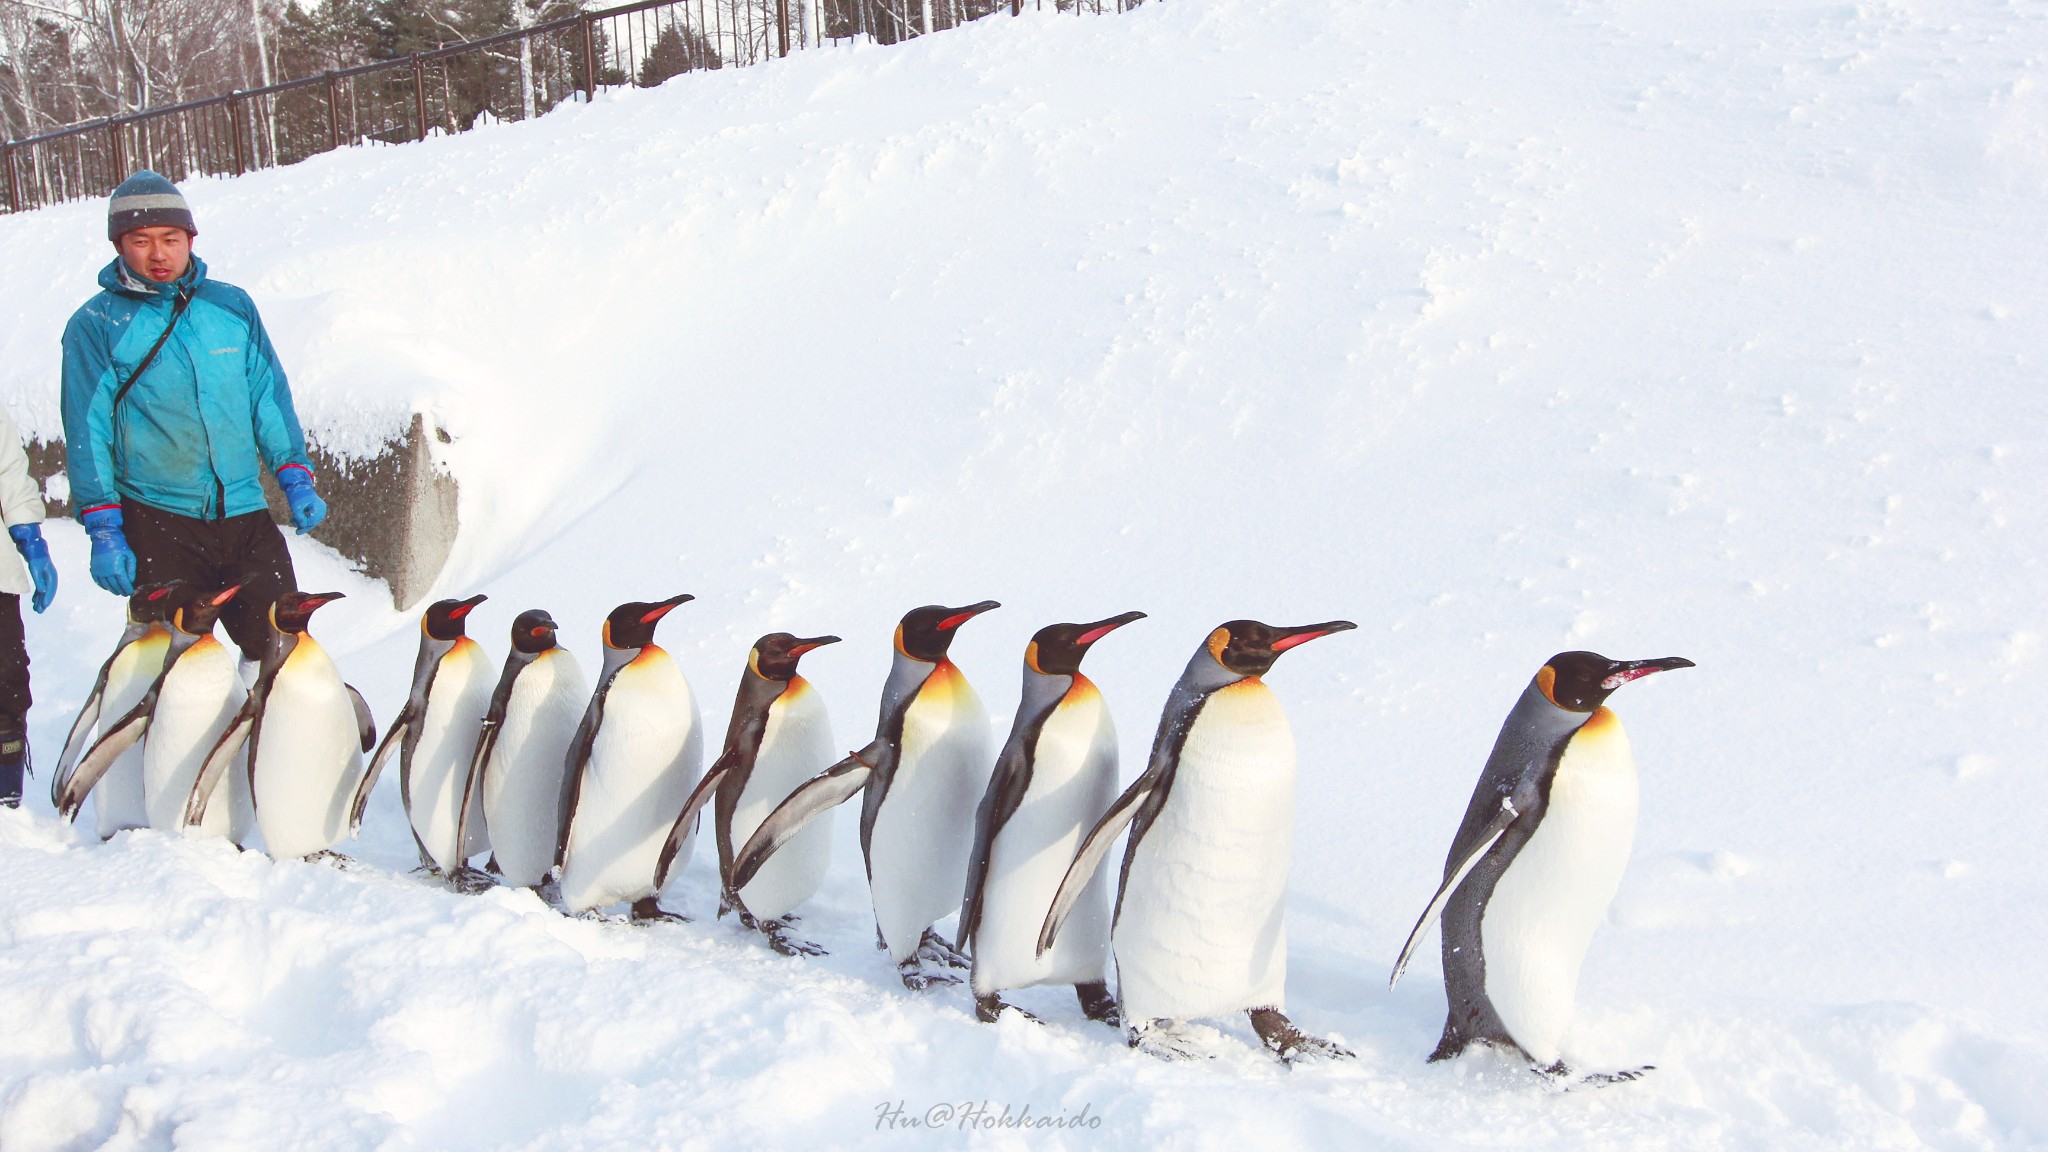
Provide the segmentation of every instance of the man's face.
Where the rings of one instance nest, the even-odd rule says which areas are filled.
[[[123,260],[135,274],[153,282],[168,283],[183,276],[189,265],[192,236],[181,228],[170,226],[151,226],[132,230],[123,234],[115,244]]]

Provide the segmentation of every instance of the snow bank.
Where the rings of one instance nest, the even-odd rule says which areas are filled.
[[[145,834],[87,846],[35,811],[1,820],[0,1145],[12,1148],[559,1148],[906,1143],[879,1115],[971,1100],[1102,1119],[1100,1129],[980,1133],[984,1144],[1819,1147],[2048,1146],[2048,1009],[2035,962],[2048,942],[2042,763],[2044,391],[2038,386],[2048,172],[2048,22],[2037,10],[1926,0],[1852,6],[1170,0],[1118,19],[1004,18],[907,46],[819,51],[742,73],[686,77],[523,124],[190,186],[209,262],[261,301],[316,434],[338,446],[419,408],[453,433],[464,529],[442,586],[492,593],[474,628],[495,650],[518,609],[548,606],[587,659],[611,604],[693,591],[662,633],[715,715],[754,636],[777,627],[849,638],[806,662],[850,746],[865,738],[895,616],[926,601],[1003,600],[955,649],[996,716],[1008,715],[1023,641],[1042,623],[1148,611],[1089,657],[1135,769],[1167,686],[1205,630],[1224,618],[1357,619],[1362,629],[1291,653],[1272,675],[1303,749],[1289,1001],[1296,1018],[1357,1048],[1356,1063],[1283,1072],[1233,1024],[1215,1062],[1173,1067],[1127,1053],[1056,994],[1019,997],[1052,1025],[975,1026],[964,994],[906,994],[873,950],[851,821],[809,928],[835,955],[809,964],[775,958],[724,925],[642,929],[559,920],[521,894],[459,899],[414,882],[395,799],[379,794],[357,872],[267,862]],[[1424,901],[1500,717],[1543,658],[1566,647],[1699,662],[1616,696],[1643,770],[1643,819],[1629,876],[1587,963],[1569,1056],[1587,1066],[1657,1063],[1643,1083],[1560,1097],[1499,1061],[1424,1066],[1442,1010],[1432,946],[1395,994],[1383,977]],[[26,430],[55,430],[55,336],[105,258],[97,204],[1,219],[0,389]],[[116,630],[117,604],[88,587],[81,536],[53,528],[66,593],[33,633],[37,747],[52,751]],[[412,628],[365,588],[315,626],[384,718],[396,713],[411,660]],[[709,917],[710,864],[699,854],[688,911]],[[357,579],[311,548],[308,583]]]

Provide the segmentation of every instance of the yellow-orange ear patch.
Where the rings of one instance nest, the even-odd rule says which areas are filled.
[[[759,654],[758,649],[750,649],[748,659],[749,671],[758,676],[761,675],[758,665],[758,660]]]
[[[1038,658],[1038,646],[1035,640],[1028,643],[1024,659],[1026,666],[1033,672],[1043,674]]]
[[[1223,658],[1223,654],[1230,642],[1231,636],[1227,628],[1217,627],[1210,635],[1205,645],[1213,658],[1221,665]]]
[[[1544,697],[1555,706],[1556,702],[1554,695],[1555,670],[1547,664],[1536,673],[1535,684]]]
[[[895,649],[898,653],[908,656],[903,644],[903,629],[900,623],[895,630],[893,641]]]

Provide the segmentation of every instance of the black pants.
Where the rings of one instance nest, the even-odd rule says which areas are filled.
[[[296,577],[284,538],[267,510],[216,520],[190,518],[126,499],[122,503],[125,536],[137,559],[137,585],[179,580],[211,593],[239,583],[241,590],[222,612],[221,622],[246,659],[260,659],[269,644],[269,607],[281,593],[297,590]]]
[[[24,720],[31,704],[29,677],[29,659],[26,647],[20,606],[21,598],[15,594],[0,594],[0,742],[19,741],[25,736]],[[23,782],[23,764],[20,757],[0,755],[0,802],[13,803],[21,796]]]
[[[0,715],[25,716],[31,706],[29,666],[19,595],[0,593]]]

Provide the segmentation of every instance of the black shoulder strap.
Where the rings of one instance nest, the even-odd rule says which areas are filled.
[[[134,384],[153,361],[176,327],[191,299],[191,290],[188,285],[177,289],[170,319],[163,331],[126,380],[121,383],[114,397],[112,407],[117,409]]]

